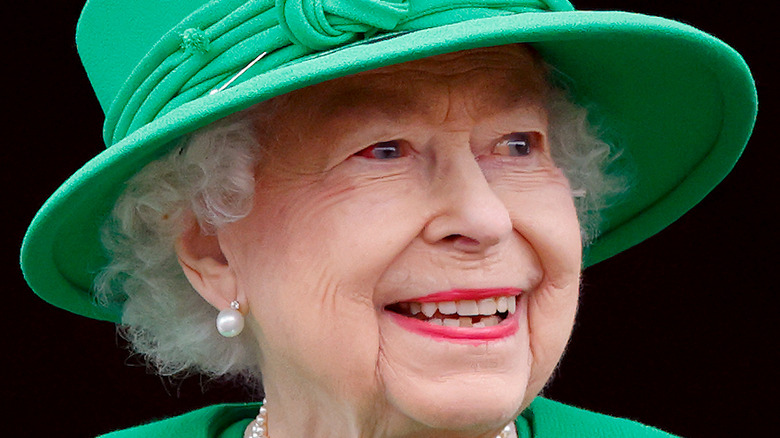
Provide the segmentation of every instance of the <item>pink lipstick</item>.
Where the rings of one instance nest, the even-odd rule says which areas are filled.
[[[506,337],[515,333],[518,328],[518,320],[515,315],[518,296],[523,292],[517,288],[490,288],[488,289],[460,289],[438,292],[411,300],[395,303],[386,307],[387,314],[400,326],[410,331],[444,341],[479,343]]]

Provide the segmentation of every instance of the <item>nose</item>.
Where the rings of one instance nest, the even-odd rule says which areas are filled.
[[[449,155],[445,158],[437,160],[431,191],[431,205],[435,208],[434,213],[423,231],[423,239],[429,243],[448,245],[457,250],[468,253],[482,252],[499,243],[512,232],[512,225],[507,207],[496,194],[487,180],[474,155],[467,149]]]

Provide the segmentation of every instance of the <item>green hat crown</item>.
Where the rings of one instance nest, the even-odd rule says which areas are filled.
[[[109,29],[119,36],[135,32],[140,19],[127,19],[127,14],[117,14],[113,4],[93,7],[89,3],[82,16],[81,25],[91,27],[87,37],[79,33],[79,49],[103,107],[107,108],[104,138],[106,145],[113,145],[140,127],[184,104],[208,95],[235,78],[248,66],[252,68],[247,77],[292,63],[314,52],[328,50],[382,33],[416,30],[472,19],[529,12],[569,11],[574,9],[566,0],[518,0],[511,2],[492,0],[480,2],[441,0],[227,0],[206,2],[170,29],[169,23],[177,18],[164,15],[153,21],[145,20],[165,11],[186,11],[199,2],[179,0],[180,6],[148,0],[137,0],[132,11],[144,11],[144,32],[159,35],[159,39],[126,76],[106,66],[106,47],[112,47],[120,53],[140,53],[143,49],[119,46],[145,45],[147,38],[127,38],[106,42]],[[115,92],[117,78],[127,78]],[[122,21],[105,20],[106,12]],[[253,62],[262,53],[268,53],[260,62]],[[96,24],[105,28],[96,32]]]

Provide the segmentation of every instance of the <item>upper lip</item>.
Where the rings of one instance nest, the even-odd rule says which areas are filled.
[[[399,301],[397,302],[438,302],[449,301],[472,300],[478,300],[486,298],[505,296],[515,296],[519,295],[524,291],[520,288],[514,287],[496,287],[498,288],[454,289],[435,292],[427,295]]]

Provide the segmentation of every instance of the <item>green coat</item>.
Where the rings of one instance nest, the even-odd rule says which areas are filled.
[[[553,437],[590,438],[669,438],[674,436],[654,428],[629,420],[612,417],[569,406],[538,396],[516,421],[517,428],[520,438],[549,438]],[[104,435],[102,438],[170,438],[175,437],[198,438],[242,438],[244,431],[249,423],[257,414],[259,404],[226,404],[207,407],[176,417]]]

